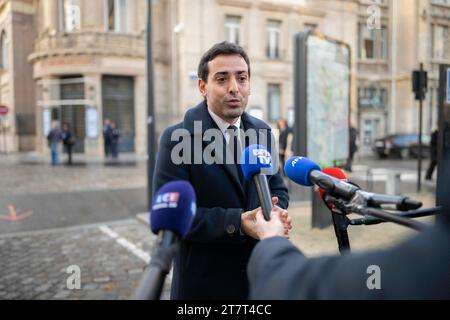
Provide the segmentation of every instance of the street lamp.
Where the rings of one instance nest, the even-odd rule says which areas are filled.
[[[147,115],[148,113],[147,122],[147,169],[148,209],[151,210],[152,199],[154,190],[152,186],[155,163],[156,146],[155,131],[155,116],[154,93],[153,63],[152,44],[152,0],[147,0],[147,18],[146,41],[146,53],[147,89]]]

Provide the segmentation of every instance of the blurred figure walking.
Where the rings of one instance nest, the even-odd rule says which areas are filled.
[[[280,165],[280,169],[283,173],[284,175],[284,166],[286,158],[288,158],[292,155],[291,151],[292,137],[292,131],[288,125],[287,119],[281,118],[277,121],[277,128],[279,131],[279,153]]]
[[[68,154],[68,158],[67,163],[68,165],[72,165],[72,159],[73,145],[74,147],[76,141],[75,137],[72,132],[69,123],[65,122],[63,125],[62,138],[65,152]]]
[[[112,153],[111,148],[111,136],[112,138],[111,129],[111,123],[110,119],[106,118],[104,121],[103,131],[104,145],[104,152],[106,159]]]
[[[350,126],[349,131],[349,153],[346,166],[346,170],[350,172],[352,172],[352,166],[354,155],[358,149],[356,141],[357,139],[357,130],[352,126]]]
[[[50,131],[47,136],[48,146],[50,147],[51,153],[51,162],[53,166],[55,166],[59,164],[59,143],[61,142],[62,138],[62,133],[57,122],[54,122],[51,130]]]
[[[120,131],[117,127],[117,126],[115,122],[111,122],[110,129],[111,130],[110,135],[111,151],[113,159],[117,159],[118,157],[118,146],[120,135]]]
[[[433,172],[437,164],[437,149],[438,129],[434,130],[431,136],[430,147],[430,162],[427,170],[425,179],[428,180],[432,180],[432,178]]]

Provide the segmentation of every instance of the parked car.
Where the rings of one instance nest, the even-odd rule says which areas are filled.
[[[422,157],[425,158],[429,158],[430,156],[431,135],[422,135]],[[409,148],[409,154],[411,158],[418,158],[419,151],[417,150],[419,149],[418,142],[411,144]]]
[[[413,157],[417,157],[418,153],[418,134],[393,134],[380,139],[375,140],[373,147],[373,151],[381,158],[390,157],[397,157],[405,159]],[[430,135],[422,135],[422,156],[424,157],[429,156],[430,142]]]

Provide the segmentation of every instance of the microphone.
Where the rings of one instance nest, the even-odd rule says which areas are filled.
[[[273,206],[272,204],[271,195],[266,175],[273,175],[273,167],[271,153],[264,147],[258,144],[254,144],[247,147],[241,155],[241,167],[245,178],[249,181],[253,180],[256,186],[258,195],[260,201],[263,214],[266,221],[270,221],[270,214]]]
[[[150,221],[151,231],[158,236],[150,262],[138,286],[135,296],[135,300],[159,300],[166,275],[170,272],[172,260],[178,249],[180,244],[180,240],[185,237],[190,229],[196,210],[196,199],[194,190],[190,183],[186,181],[179,180],[166,183],[159,189],[153,200],[150,216]]]
[[[338,179],[342,181],[342,180],[346,182],[347,182],[347,177],[342,169],[341,169],[337,167],[329,167],[331,168],[326,168],[322,169],[322,172],[328,175]],[[319,194],[323,201],[324,199],[324,191],[323,189],[319,187],[318,190]]]
[[[347,177],[343,170],[337,167],[331,167],[329,168],[323,168],[322,171],[324,173],[335,178],[339,179],[339,180],[347,182]],[[321,198],[324,203],[331,209],[335,208],[335,206],[333,203],[327,202],[325,195],[328,194],[323,189],[319,187],[317,191],[318,191]]]
[[[365,201],[368,206],[378,207],[383,204],[391,204],[396,205],[397,210],[405,211],[417,209],[421,207],[423,203],[408,198],[408,197],[388,195],[378,194],[362,191],[359,187],[343,181],[322,172],[319,166],[308,158],[297,156],[295,156],[290,158],[286,161],[285,168],[286,175],[293,181],[304,186],[311,186],[314,184],[321,188],[330,195],[337,196],[349,201],[353,198],[354,201],[361,199]]]

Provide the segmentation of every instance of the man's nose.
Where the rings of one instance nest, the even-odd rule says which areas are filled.
[[[231,77],[229,84],[229,93],[234,94],[238,92],[238,85],[237,81],[235,77]]]

